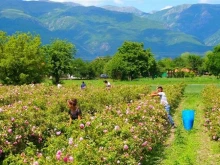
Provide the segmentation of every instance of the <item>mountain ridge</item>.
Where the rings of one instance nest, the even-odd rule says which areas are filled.
[[[139,10],[135,10],[129,13],[124,10],[123,12],[119,11],[114,11],[101,7],[97,7],[93,6],[87,7],[80,5],[68,3],[63,3],[43,1],[32,1],[12,0],[10,1],[4,0],[0,2],[0,30],[6,31],[10,35],[17,31],[26,32],[32,32],[41,35],[43,44],[47,44],[54,38],[66,39],[76,45],[77,51],[76,57],[82,58],[85,60],[92,60],[99,56],[112,55],[116,53],[117,49],[122,45],[124,41],[131,41],[144,43],[146,49],[150,48],[157,58],[169,57],[173,58],[187,51],[188,52],[196,53],[201,55],[205,52],[212,49],[212,47],[220,42],[218,38],[220,26],[216,23],[211,31],[209,23],[218,19],[217,14],[220,9],[218,5],[197,5],[181,5],[153,13],[138,14]],[[200,30],[204,33],[203,31],[207,31],[207,34],[200,34]],[[199,27],[195,27],[194,23],[201,24]],[[213,17],[208,17],[206,14],[207,13]],[[200,18],[201,22],[196,19]],[[202,22],[206,19],[207,22]],[[193,28],[197,28],[195,31]]]

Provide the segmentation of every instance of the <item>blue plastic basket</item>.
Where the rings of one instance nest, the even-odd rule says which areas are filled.
[[[195,112],[194,110],[183,110],[182,113],[182,117],[184,128],[187,130],[191,130],[193,127],[194,122]]]

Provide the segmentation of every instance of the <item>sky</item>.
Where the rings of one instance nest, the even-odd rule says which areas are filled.
[[[169,7],[185,4],[196,4],[201,3],[216,4],[220,4],[220,0],[51,0],[49,1],[62,2],[73,2],[86,6],[97,6],[112,5],[116,6],[123,7],[131,6],[136,8],[144,12],[150,13],[149,12],[161,10],[167,8],[171,8]]]

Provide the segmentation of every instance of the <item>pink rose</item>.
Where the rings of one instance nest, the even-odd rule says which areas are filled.
[[[56,134],[56,135],[60,135],[61,133],[61,131],[57,131]]]
[[[80,128],[83,129],[85,127],[84,124],[80,124]]]
[[[36,161],[32,163],[34,164],[32,165],[38,165],[40,164]]]
[[[38,158],[42,157],[42,153],[38,153],[37,157],[38,155]]]
[[[73,143],[73,138],[69,138],[69,145],[72,145]]]
[[[68,157],[66,155],[63,159],[63,160],[66,164],[68,161]]]
[[[146,140],[143,144],[142,142],[142,146],[145,147],[146,146],[148,142]]]
[[[128,150],[129,146],[128,148],[128,145],[125,144],[123,148],[124,150]]]
[[[61,150],[58,150],[56,154],[59,155],[61,155],[62,154]]]
[[[69,156],[68,160],[69,158],[69,162],[73,162],[74,158],[71,156]]]
[[[12,133],[12,129],[8,129],[8,133]]]
[[[114,131],[119,131],[120,129],[120,128],[117,124],[114,129],[116,130]]]
[[[57,154],[56,157],[57,160],[60,160],[61,156],[62,155]]]
[[[86,122],[86,125],[89,126],[92,124],[90,122]]]

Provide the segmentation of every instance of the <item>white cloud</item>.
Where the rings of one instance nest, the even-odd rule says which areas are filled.
[[[93,6],[100,5],[107,2],[113,2],[117,4],[122,4],[123,2],[123,0],[51,0],[49,1],[60,2],[72,2],[80,4],[86,6]]]
[[[114,0],[114,3],[122,5],[120,4],[124,4],[123,0]]]
[[[199,0],[199,3],[209,3],[211,1],[209,0]]]
[[[86,6],[94,6],[99,4],[102,3],[102,0],[51,0],[49,1],[60,2],[72,2],[80,4]]]
[[[165,7],[160,10],[162,10],[169,9],[173,7],[174,6],[165,6]]]

